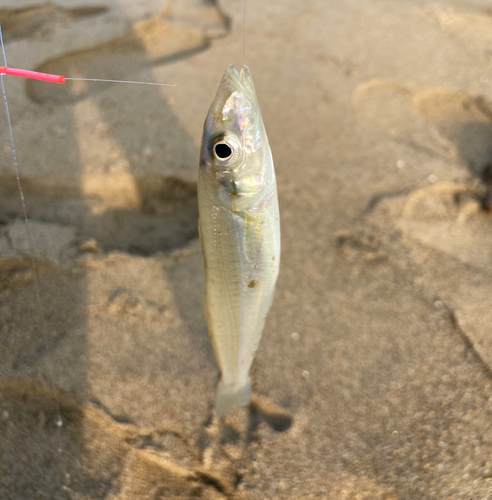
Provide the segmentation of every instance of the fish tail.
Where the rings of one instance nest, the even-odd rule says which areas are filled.
[[[230,385],[223,384],[221,380],[218,386],[215,404],[215,409],[219,418],[221,418],[235,408],[249,405],[251,403],[252,393],[252,389],[249,377],[243,385],[238,385],[234,384]]]

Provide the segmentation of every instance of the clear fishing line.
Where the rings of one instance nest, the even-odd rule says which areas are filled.
[[[245,59],[246,39],[246,0],[244,0],[243,5],[243,59],[242,64],[244,67],[245,63]]]
[[[29,222],[25,200],[25,198],[21,183],[17,155],[10,113],[4,81],[4,73],[0,73],[0,77],[2,89],[10,135],[14,166],[15,170],[16,178],[21,200],[28,241],[28,246],[31,259],[31,263],[35,280],[35,288],[44,337],[47,343],[47,332],[44,311],[42,306],[39,288],[38,275],[34,258],[32,238],[28,222]],[[7,67],[7,60],[2,31],[0,25],[0,40],[2,48],[3,56],[6,67]]]
[[[4,81],[4,72],[0,72],[0,77],[10,135],[14,166],[15,170],[16,178],[21,200],[28,242],[28,249],[30,256],[31,265],[34,277],[36,300],[41,321],[42,334],[45,346],[48,346],[48,332],[45,318],[45,314],[41,299],[39,284],[39,278],[34,256],[34,247],[31,234],[24,193],[22,187],[14,138],[13,130]],[[0,25],[0,38],[5,66],[8,66],[2,31]],[[56,406],[57,419],[56,424],[59,428],[63,425],[58,400]]]
[[[119,80],[101,79],[83,78],[78,78],[64,77],[67,82],[68,80],[75,81],[82,81],[105,82],[118,83],[139,84],[146,85],[161,86],[165,86],[174,87],[177,85],[175,84],[162,83],[150,82],[133,81]]]

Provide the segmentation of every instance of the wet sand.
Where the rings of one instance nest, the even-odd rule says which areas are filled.
[[[282,264],[276,295],[252,371],[253,406],[235,411],[219,424],[212,410],[218,374],[203,314],[205,280],[197,227],[196,182],[203,121],[227,64],[242,63],[242,1],[198,0],[101,0],[96,4],[66,0],[55,3],[3,2],[0,17],[10,66],[78,77],[177,83],[177,88],[78,82],[56,85],[5,77],[32,242],[29,247],[16,180],[5,112],[0,118],[0,319],[0,500],[42,499],[121,500],[181,498],[388,500],[439,499],[485,499],[492,495],[492,336],[492,214],[483,208],[490,186],[486,181],[492,160],[492,12],[488,1],[312,0],[308,2],[248,0],[246,63],[251,69],[276,164],[282,227]]]

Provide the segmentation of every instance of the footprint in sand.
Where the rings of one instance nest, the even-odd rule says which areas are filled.
[[[190,56],[209,47],[211,40],[226,35],[230,29],[230,19],[210,0],[187,0],[174,3],[159,14],[149,19],[135,24],[129,32],[122,36],[91,48],[65,54],[45,62],[35,69],[41,72],[63,75],[72,78],[94,78],[114,80],[128,80],[128,73],[136,74],[142,69],[173,62]],[[102,92],[113,84],[100,82],[96,87],[85,81],[68,81],[62,86],[54,86],[30,79],[26,84],[27,95],[37,103],[74,103],[94,93]]]
[[[85,6],[66,8],[49,2],[21,8],[8,8],[0,9],[0,24],[2,28],[3,36],[5,42],[26,38],[46,38],[57,25],[67,25],[76,20],[105,13],[109,9],[104,6]]]
[[[492,107],[483,98],[464,93],[441,89],[420,89],[385,80],[370,80],[357,88],[353,98],[355,110],[362,122],[369,123],[390,136],[396,141],[425,152],[432,156],[461,159],[475,176],[481,177],[484,168],[492,162]]]
[[[137,254],[146,255],[179,247],[198,236],[197,225],[196,183],[182,178],[178,173],[181,169],[177,158],[176,174],[118,172],[85,174],[81,188],[77,179],[54,181],[48,178],[22,179],[31,218],[61,225],[76,227],[83,239],[94,239],[102,250],[121,250]],[[136,24],[125,35],[91,48],[69,53],[45,62],[36,70],[82,78],[127,79],[129,70],[134,74],[147,67],[168,63],[207,48],[212,38],[226,35],[230,28],[230,20],[212,0],[180,0],[172,3],[156,16]],[[2,10],[12,35],[20,33],[20,26],[28,32],[35,26],[46,27],[66,18],[75,19],[105,11],[95,7],[65,9],[48,3],[23,9]],[[88,82],[70,81],[61,87],[30,80],[26,82],[26,94],[35,101],[44,104],[72,104],[104,91],[111,83],[92,84]],[[127,148],[128,153],[135,153],[133,132],[126,122],[119,117],[112,120],[113,128],[100,124],[95,134],[102,143],[116,129],[115,136],[121,144],[120,151],[108,152],[108,158],[118,162]],[[15,175],[9,174],[0,176],[0,212],[14,217],[20,215]],[[189,138],[183,136],[177,124],[165,122],[170,130],[166,142],[181,145],[181,149],[187,150]],[[156,146],[148,144],[142,152],[138,150],[138,162],[150,163],[163,143],[156,139]],[[0,246],[0,262],[12,252],[5,240]],[[109,122],[114,118],[108,109],[98,114],[107,113]]]
[[[480,201],[473,190],[465,186],[456,184],[439,184],[434,186],[416,191],[407,198],[397,225],[405,234],[425,245],[440,251],[462,262],[478,268],[486,268],[492,266],[492,217],[483,214]]]
[[[432,89],[419,92],[415,95],[414,100],[415,107],[426,122],[433,127],[455,147],[458,154],[468,167],[472,174],[480,178],[485,167],[492,162],[492,106],[482,98],[468,94],[436,89]]]
[[[105,411],[93,405],[80,405],[59,389],[46,387],[39,382],[19,379],[0,380],[0,431],[2,435],[2,444],[0,466],[0,498],[33,498],[40,495],[51,498],[105,498],[109,496],[120,499],[127,498],[223,498],[217,490],[194,469],[194,454],[193,443],[179,426],[163,424],[160,428],[141,428],[129,423],[121,424]]]
[[[369,124],[392,137],[395,141],[433,156],[437,155],[450,158],[455,155],[453,145],[430,124],[425,119],[415,105],[415,91],[411,88],[397,82],[375,79],[361,84],[354,92],[353,101],[356,112],[360,120],[364,123]]]
[[[236,409],[219,422],[212,412],[209,419],[204,425],[202,435],[198,442],[198,447],[201,451],[200,466],[197,471],[205,482],[215,485],[216,489],[226,496],[232,496],[243,481],[244,472],[250,469],[251,465],[264,441],[276,439],[279,433],[287,432],[293,425],[293,415],[285,409],[280,407],[268,398],[263,396],[253,395],[253,399],[249,408]]]
[[[482,13],[462,12],[457,12],[452,9],[447,9],[440,7],[428,8],[428,11],[438,22],[442,29],[449,33],[452,37],[465,45],[468,49],[483,52],[488,57],[492,57],[492,10],[488,10]]]
[[[487,181],[492,162],[492,106],[483,99],[469,94],[440,89],[419,89],[389,81],[373,80],[362,84],[354,93],[354,104],[356,111],[362,121],[371,123],[394,139],[431,155],[443,157],[449,161],[455,159],[469,171],[476,185],[480,180]],[[403,205],[402,210],[394,208],[393,216],[398,219],[396,225],[408,235],[426,245],[446,253],[461,261],[481,267],[491,265],[490,249],[492,245],[492,220],[481,210],[490,195],[485,184],[474,189],[456,184],[438,184],[412,193],[405,198],[379,196],[382,205],[397,207]]]
[[[139,202],[135,205],[122,203],[119,207],[108,207],[104,210],[96,210],[81,192],[71,192],[67,189],[65,195],[60,195],[41,183],[36,186],[26,182],[24,191],[29,202],[30,227],[36,259],[44,270],[54,269],[77,255],[77,251],[68,254],[64,247],[65,235],[69,235],[71,242],[75,241],[75,231],[78,236],[77,240],[82,243],[81,251],[102,251],[120,250],[135,254],[148,256],[158,251],[168,251],[182,246],[198,236],[197,221],[196,183],[188,182],[177,178],[154,174],[133,175],[130,184],[138,189]],[[21,283],[30,283],[32,276],[28,280],[24,275],[31,266],[26,242],[20,243],[25,236],[25,224],[19,211],[18,192],[13,184],[6,179],[0,190],[0,214],[9,214],[4,224],[0,224],[0,272],[11,273],[13,269],[18,270],[13,275],[9,274],[9,283],[16,279]],[[126,184],[120,185],[114,182],[112,197],[124,196],[128,189]],[[100,177],[94,177],[94,184],[100,183],[104,187]],[[98,205],[97,197],[94,203]],[[63,189],[62,183],[58,188]]]

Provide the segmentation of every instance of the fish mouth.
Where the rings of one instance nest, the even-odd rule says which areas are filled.
[[[246,93],[251,95],[255,94],[253,82],[249,68],[245,65],[239,70],[232,64],[228,66],[222,79],[221,86],[223,88],[229,88],[231,92],[237,92]]]
[[[205,123],[205,128],[207,131],[207,142],[213,136],[218,133],[230,132],[239,137],[243,136],[243,130],[250,122],[255,120],[256,115],[259,114],[259,108],[252,78],[248,67],[244,66],[239,70],[233,65],[229,65],[226,70],[221,80],[220,85],[208,113]]]

